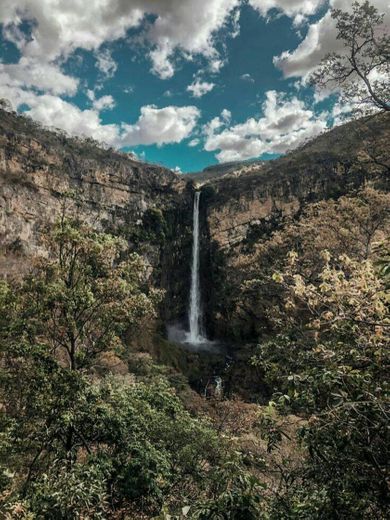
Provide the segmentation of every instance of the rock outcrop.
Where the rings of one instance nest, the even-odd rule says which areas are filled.
[[[184,188],[184,182],[173,172],[162,167],[140,163],[125,154],[97,147],[95,143],[87,140],[69,139],[60,134],[44,130],[27,119],[5,111],[0,111],[0,202],[1,206],[0,237],[2,249],[7,258],[7,264],[3,259],[1,266],[3,272],[9,270],[11,253],[17,253],[13,261],[21,260],[40,251],[42,231],[47,224],[54,221],[66,207],[67,212],[78,214],[80,219],[100,229],[121,227],[127,223],[141,224],[142,215],[151,207],[166,208],[173,205]]]
[[[62,133],[46,130],[25,117],[0,110],[0,274],[7,276],[25,271],[35,255],[45,253],[42,238],[43,231],[65,211],[76,215],[83,221],[97,228],[124,236],[131,247],[141,252],[149,266],[153,282],[165,289],[166,297],[160,311],[163,321],[186,320],[190,273],[192,210],[194,176],[186,178],[160,166],[139,162],[131,155],[101,148],[91,140],[65,137]],[[205,179],[202,178],[201,217],[202,242],[201,251],[203,301],[208,326],[211,333],[224,335],[224,329],[219,324],[228,301],[224,301],[220,288],[229,284],[229,277],[235,275],[248,248],[277,229],[285,216],[298,216],[304,207],[314,201],[338,197],[358,189],[366,183],[379,183],[388,190],[390,170],[388,147],[390,135],[389,115],[382,115],[339,127],[280,159],[266,163],[258,161],[217,168],[216,174],[209,168]]]
[[[225,335],[229,320],[228,308],[229,302],[226,296],[226,284],[232,284],[234,278],[242,277],[240,271],[246,263],[245,257],[256,243],[266,238],[283,224],[286,217],[297,218],[307,205],[320,200],[335,199],[347,194],[353,193],[368,184],[388,191],[390,187],[390,153],[388,147],[390,140],[390,114],[381,114],[374,117],[348,123],[320,136],[301,148],[279,159],[265,163],[242,164],[221,176],[212,177],[202,188],[204,192],[203,201],[204,221],[203,250],[208,252],[203,259],[206,266],[203,272],[203,278],[206,315],[210,333],[218,336]]]
[[[99,147],[93,140],[67,137],[60,132],[47,131],[28,118],[0,110],[0,275],[5,276],[16,276],[28,270],[34,257],[46,253],[42,238],[49,224],[54,222],[64,211],[69,216],[77,216],[81,221],[98,229],[121,235],[128,241],[129,247],[138,250],[144,257],[154,284],[166,289],[166,298],[161,308],[163,319],[175,319],[185,313],[189,278],[189,262],[183,261],[183,255],[191,255],[191,204],[192,194],[181,176],[166,168],[137,161],[131,155]],[[175,272],[176,276],[171,280],[170,272]]]
[[[222,177],[211,180],[207,185],[212,187],[215,195],[209,203],[207,211],[210,239],[216,241],[221,248],[233,247],[245,240],[252,226],[257,226],[277,215],[289,215],[298,213],[305,204],[315,201],[338,197],[354,190],[369,182],[383,181],[384,175],[390,172],[388,145],[390,141],[390,117],[386,113],[373,119],[360,122],[352,122],[326,133],[300,149],[291,153],[284,157],[267,163],[254,164],[250,166],[242,165]]]

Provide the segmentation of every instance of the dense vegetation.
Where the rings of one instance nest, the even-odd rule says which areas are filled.
[[[388,385],[390,321],[389,309],[390,255],[388,240],[390,196],[368,188],[354,195],[311,205],[300,217],[258,241],[251,251],[247,277],[236,289],[236,311],[238,320],[244,303],[260,316],[259,345],[251,362],[259,371],[268,405],[247,404],[239,400],[195,397],[183,379],[128,349],[129,341],[154,320],[161,293],[151,287],[141,257],[128,253],[123,240],[97,232],[64,217],[46,234],[48,256],[38,259],[24,280],[10,280],[1,284],[1,447],[1,517],[26,519],[117,518],[279,519],[386,518],[388,514]]]
[[[171,249],[179,213],[147,208],[136,226],[130,213],[124,224],[100,233],[64,212],[56,224],[47,229],[40,253],[23,277],[10,275],[0,282],[0,518],[32,520],[154,519],[167,520],[384,520],[390,517],[389,469],[390,267],[390,195],[388,191],[389,157],[385,140],[388,118],[381,114],[345,125],[269,165],[258,165],[244,177],[227,176],[202,188],[203,204],[226,203],[238,189],[252,192],[256,183],[268,184],[269,194],[304,193],[296,213],[276,211],[249,227],[246,237],[227,254],[208,243],[213,282],[219,285],[218,310],[225,315],[227,336],[234,341],[236,361],[226,366],[225,382],[234,379],[229,392],[210,390],[205,396],[195,392],[172,359],[182,350],[159,337],[167,366],[157,362],[143,345],[145,333],[160,331],[164,294],[154,284],[143,257],[145,244],[158,246],[168,258],[178,252]],[[389,87],[382,77],[371,83],[370,72],[388,73],[389,37],[375,35],[384,18],[367,3],[354,3],[350,14],[334,9],[339,38],[346,42],[345,54],[327,56],[313,80],[319,85],[338,84],[346,97],[389,112]],[[42,139],[59,154],[65,145],[69,169],[92,159],[133,174],[133,186],[138,186],[140,174],[136,161],[123,154],[99,148],[92,140],[70,139],[3,110],[2,129],[14,139],[25,132]],[[188,227],[179,244],[190,250]],[[159,186],[159,168],[146,180]],[[178,280],[171,280],[168,289],[177,294]],[[177,266],[181,259],[166,259],[167,267]],[[174,173],[165,171],[171,184]],[[170,276],[182,278],[179,269]],[[188,196],[195,187],[187,184]]]
[[[206,419],[192,417],[157,368],[146,371],[140,367],[138,373],[119,375],[101,374],[102,363],[109,357],[111,367],[120,364],[127,354],[122,339],[131,337],[154,316],[160,293],[148,287],[141,258],[135,255],[127,256],[122,240],[100,233],[63,218],[47,236],[48,257],[40,259],[23,282],[1,283],[1,342],[2,356],[1,385],[1,511],[4,518],[106,518],[115,515],[119,518],[151,518],[167,508],[178,511],[190,504],[200,519],[207,516],[208,500],[217,499],[242,514],[254,507],[257,498],[248,495],[257,484],[244,472],[240,455],[231,450]],[[221,484],[221,475],[226,476],[231,488],[229,492]]]

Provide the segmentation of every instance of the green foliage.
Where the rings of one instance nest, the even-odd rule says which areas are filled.
[[[54,461],[48,472],[44,474],[32,484],[29,496],[29,508],[38,518],[54,520],[76,520],[80,518],[91,519],[105,519],[108,511],[107,481],[104,469],[97,464],[75,463],[70,469],[58,462]]]
[[[160,294],[147,285],[144,264],[138,255],[129,255],[125,242],[63,218],[46,239],[49,255],[38,262],[24,280],[0,283],[0,516],[8,520],[136,518],[250,520],[365,518],[385,519],[388,515],[387,462],[389,458],[388,420],[389,312],[388,250],[385,239],[388,228],[389,196],[367,188],[356,196],[312,205],[299,220],[289,222],[279,231],[263,230],[261,244],[254,236],[246,279],[234,280],[236,287],[224,287],[229,316],[240,334],[243,313],[260,323],[251,333],[263,332],[253,363],[253,377],[262,377],[263,396],[273,394],[267,408],[246,410],[241,401],[214,403],[214,423],[204,414],[208,404],[189,390],[184,378],[155,365],[150,357],[141,354],[128,364],[123,336],[134,337],[153,318]],[[290,464],[281,448],[288,436],[280,419],[282,414],[299,415],[299,448],[295,464]],[[168,230],[163,214],[153,210],[145,213],[145,240],[163,240]],[[96,367],[103,355],[111,355],[138,374],[98,377]],[[252,375],[246,364],[250,348],[233,369],[253,392]],[[167,341],[161,340],[162,359],[180,367],[177,351]],[[223,255],[212,265],[214,282],[226,285]],[[193,400],[190,414],[177,395],[181,392]],[[200,374],[200,362],[188,361],[187,373]],[[267,488],[259,480],[267,471]],[[271,468],[265,458],[275,456]],[[322,251],[325,239],[330,252]]]
[[[168,225],[162,211],[157,208],[149,208],[142,214],[142,223],[137,226],[133,226],[128,230],[128,234],[131,241],[138,245],[142,243],[148,243],[160,245],[165,243],[169,232]]]
[[[0,375],[1,422],[0,451],[0,515],[6,518],[41,519],[104,519],[116,514],[150,518],[167,509],[176,514],[186,504],[208,500],[216,480],[216,470],[235,457],[208,421],[190,415],[166,380],[153,369],[144,373],[141,381],[129,375],[97,378],[93,369],[99,355],[115,351],[119,355],[125,350],[121,337],[154,316],[154,306],[160,296],[144,285],[142,260],[136,255],[127,256],[122,241],[109,235],[96,233],[64,218],[47,238],[49,256],[41,260],[22,282],[0,283],[0,341],[2,364]],[[234,498],[223,498],[229,507],[246,510],[251,507],[248,492],[244,490],[240,499],[235,497],[243,485],[231,487]],[[239,478],[243,473],[242,466],[237,460],[234,470]]]
[[[49,353],[61,358],[73,369],[90,367],[99,353],[106,350],[121,349],[121,334],[136,330],[144,320],[154,316],[154,305],[158,302],[159,293],[144,287],[144,268],[141,258],[135,254],[123,259],[125,244],[120,239],[81,227],[74,222],[62,219],[47,238],[49,257],[40,259],[36,268],[14,291],[18,291],[12,302],[4,307],[7,326],[3,329],[8,348],[10,343],[17,345],[34,345],[38,343]]]
[[[234,467],[234,463],[221,468],[217,473],[215,477],[216,485],[211,499],[197,506],[193,514],[193,518],[197,520],[257,520],[268,518],[262,508],[264,486],[253,475],[242,473],[238,467]]]
[[[388,234],[390,209],[390,194],[367,187],[354,195],[308,205],[298,219],[285,218],[282,227],[274,229],[271,234],[264,228],[260,238],[248,242],[246,248],[239,257],[239,267],[234,266],[230,271],[224,266],[222,272],[225,276],[220,294],[220,305],[225,309],[227,324],[236,339],[255,340],[259,337],[269,337],[286,329],[285,317],[290,315],[284,307],[286,300],[283,285],[276,281],[274,275],[276,271],[283,273],[289,261],[289,253],[294,250],[298,255],[296,271],[307,280],[315,282],[326,261],[321,253],[325,244],[332,257],[332,262],[337,266],[339,257],[346,254],[353,260],[364,261],[373,256],[373,260],[379,259],[375,244],[383,241]],[[280,322],[276,319],[279,314],[282,318]],[[225,284],[227,276],[230,284]],[[301,314],[304,322],[305,315]]]
[[[298,257],[292,254],[290,267],[275,276],[275,280],[286,288],[285,308],[278,318],[286,328],[285,333],[262,345],[254,361],[262,367],[270,385],[274,390],[274,400],[281,410],[302,414],[308,416],[308,424],[300,430],[301,441],[308,449],[309,459],[290,477],[295,484],[287,488],[284,503],[286,518],[385,518],[388,511],[389,497],[386,479],[389,456],[388,417],[389,410],[387,373],[390,360],[388,348],[390,336],[389,291],[370,261],[356,263],[347,257],[339,257],[336,267],[331,267],[331,257],[325,254],[325,265],[316,283],[309,283],[298,271]],[[272,505],[278,510],[279,504]]]
[[[15,418],[15,428],[9,433],[9,445],[12,453],[18,454],[18,458],[29,465],[31,474],[20,482],[20,489],[29,504],[29,511],[41,514],[43,518],[77,518],[86,513],[85,518],[105,518],[109,508],[141,510],[149,515],[157,514],[165,502],[173,509],[181,506],[187,495],[189,500],[195,492],[200,495],[207,494],[207,488],[214,465],[220,465],[227,455],[227,449],[207,423],[193,418],[185,411],[181,402],[163,379],[148,383],[136,383],[113,378],[107,378],[95,383],[86,378],[77,393],[72,392],[72,407],[67,400],[67,406],[56,410],[55,415],[45,419],[41,408],[41,429],[36,425],[32,433],[32,417],[24,423],[24,431],[20,433],[20,422]],[[72,454],[68,453],[60,438],[71,430],[73,434]],[[11,505],[19,502],[18,492],[12,496]],[[11,471],[21,471],[20,466],[12,465]],[[70,388],[58,388],[58,392],[69,392]],[[9,465],[12,460],[8,452],[7,459]],[[11,503],[7,501],[4,507],[9,508]],[[42,401],[47,401],[46,396],[42,396]]]

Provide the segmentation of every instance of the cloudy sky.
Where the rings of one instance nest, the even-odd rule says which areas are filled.
[[[304,83],[307,77],[324,54],[337,48],[334,24],[330,17],[329,6],[350,8],[351,0],[91,0],[0,0],[0,96],[9,100],[14,107],[46,125],[64,129],[70,134],[87,135],[116,147],[135,152],[142,159],[187,171],[197,171],[210,164],[257,157],[270,158],[283,153],[337,123],[343,110],[334,95],[315,92]],[[381,11],[390,14],[390,0],[372,0]]]

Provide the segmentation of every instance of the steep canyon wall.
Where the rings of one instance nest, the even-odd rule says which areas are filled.
[[[153,282],[164,289],[166,296],[161,308],[161,321],[186,321],[190,278],[190,261],[192,241],[192,202],[197,177],[186,178],[160,166],[139,162],[130,155],[100,148],[92,141],[69,138],[60,133],[43,129],[30,120],[12,113],[0,111],[0,273],[5,277],[28,270],[35,255],[45,253],[42,237],[47,225],[55,221],[64,211],[99,229],[122,235],[133,249],[140,251],[148,265]],[[239,280],[252,247],[280,227],[287,216],[296,218],[308,204],[354,192],[369,183],[389,189],[388,144],[390,137],[389,116],[383,115],[358,124],[354,122],[334,129],[298,150],[272,162],[238,165],[226,172],[223,168],[203,182],[200,212],[201,246],[201,287],[207,329],[211,337],[231,337],[229,288],[234,280]]]

